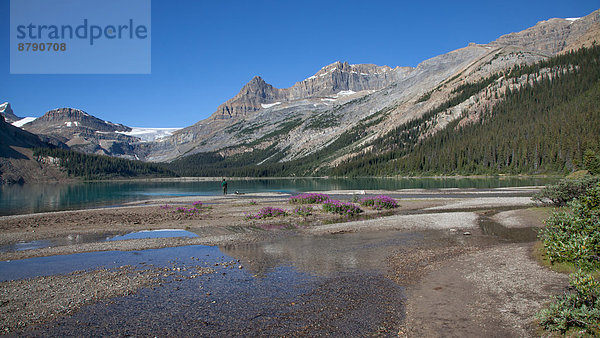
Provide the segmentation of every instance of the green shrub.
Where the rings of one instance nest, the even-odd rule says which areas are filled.
[[[597,155],[593,150],[589,149],[587,149],[584,153],[583,159],[583,163],[585,168],[589,173],[593,175],[597,175],[600,174],[600,156]]]
[[[571,210],[555,212],[546,222],[546,227],[540,231],[540,237],[546,250],[547,255],[551,262],[571,262],[585,268],[596,268],[600,267],[599,257],[600,249],[600,184],[594,187],[589,189],[579,197],[568,203]]]
[[[547,256],[551,262],[560,262],[571,263],[580,268],[578,272],[570,275],[570,284],[573,291],[559,296],[546,308],[537,313],[537,317],[542,327],[547,330],[565,332],[573,330],[580,330],[580,332],[572,332],[578,335],[585,333],[596,336],[600,336],[600,282],[589,271],[599,270],[600,264],[600,183],[596,183],[567,204],[570,210],[555,212],[546,222],[546,227],[539,233]],[[587,182],[578,182],[579,188]]]
[[[600,291],[600,282],[590,274],[580,270],[576,273],[570,275],[570,284],[573,289],[571,293],[565,293],[559,296],[546,308],[537,313],[537,317],[542,327],[547,330],[552,331],[559,331],[563,333],[571,329],[579,328],[584,330],[588,333],[596,336],[600,334],[600,303],[599,299]]]
[[[533,199],[548,204],[552,204],[556,206],[565,206],[570,201],[583,194],[587,189],[597,185],[600,181],[600,177],[587,175],[583,177],[570,179],[569,178],[563,179],[557,184],[544,187],[541,191],[533,196]]]

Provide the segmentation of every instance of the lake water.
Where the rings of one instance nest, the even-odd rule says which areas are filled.
[[[98,182],[67,184],[35,184],[0,186],[0,215],[7,215],[120,205],[124,203],[173,196],[204,196],[221,194],[220,181],[185,181],[154,182],[136,181],[134,182]],[[342,190],[369,190],[384,189],[388,190],[452,188],[489,188],[542,185],[556,181],[556,178],[487,177],[489,178],[405,178],[398,179],[390,178],[319,178],[230,180],[228,189],[230,193],[284,192],[293,193],[311,191]]]

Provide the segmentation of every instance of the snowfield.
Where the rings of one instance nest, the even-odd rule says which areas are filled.
[[[37,118],[35,117],[26,117],[18,121],[13,122],[12,125],[20,128],[21,127],[25,124],[31,122]]]
[[[183,128],[152,128],[134,127],[130,127],[133,129],[129,132],[117,132],[126,135],[140,138],[142,141],[147,142],[156,141],[161,139],[172,135],[176,131]]]

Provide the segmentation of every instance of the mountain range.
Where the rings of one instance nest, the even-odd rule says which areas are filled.
[[[60,108],[48,112],[40,118],[21,124],[9,103],[0,105],[0,112],[7,122],[19,125],[23,130],[39,136],[41,140],[57,146],[93,154],[102,154],[144,161],[182,163],[195,157],[205,162],[237,159],[237,165],[259,165],[319,159],[305,174],[313,174],[373,151],[373,144],[400,128],[420,120],[427,128],[419,128],[418,142],[429,138],[452,123],[465,124],[479,121],[487,110],[503,99],[501,93],[529,84],[529,76],[514,78],[508,81],[500,75],[518,65],[528,65],[584,47],[589,47],[600,40],[600,9],[582,18],[549,19],[523,31],[507,34],[487,44],[472,43],[465,47],[424,61],[415,67],[392,67],[367,64],[350,64],[338,61],[324,67],[315,74],[287,88],[275,88],[258,75],[252,78],[236,95],[219,106],[210,117],[184,129],[142,130],[106,121],[74,108]],[[482,86],[465,97],[460,95],[467,84],[478,84]]]

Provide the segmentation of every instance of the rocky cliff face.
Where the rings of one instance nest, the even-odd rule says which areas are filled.
[[[260,76],[256,76],[242,88],[238,94],[218,107],[216,112],[210,117],[214,119],[232,119],[245,117],[254,112],[276,105],[297,100],[331,96],[343,91],[351,91],[355,92],[367,90],[375,90],[383,88],[399,78],[410,70],[410,67],[393,69],[387,66],[379,66],[368,64],[351,65],[346,62],[342,63],[338,61],[323,68],[314,75],[300,82],[289,88],[279,89],[265,82]]]
[[[6,102],[2,104],[0,104],[0,113],[8,123],[12,123],[21,119],[21,118],[15,115],[10,104],[11,103]]]
[[[387,66],[378,66],[370,64],[358,64],[352,65],[345,62],[343,63],[339,61],[322,68],[314,75],[304,80],[285,90],[288,101],[307,98],[324,97],[334,95],[342,91],[350,91],[357,92],[367,90],[377,90],[383,88],[401,78],[412,69],[409,67],[393,69]]]
[[[539,22],[534,26],[523,31],[512,33],[502,36],[490,44],[493,46],[519,46],[534,50],[545,52],[549,55],[553,55],[558,53],[572,44],[587,33],[596,24],[600,23],[600,9],[584,17],[565,19],[555,18]]]

